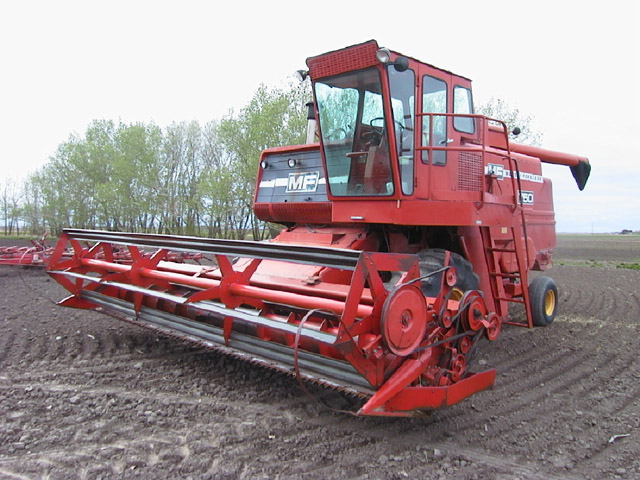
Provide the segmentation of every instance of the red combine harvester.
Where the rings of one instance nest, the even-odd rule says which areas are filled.
[[[511,143],[505,123],[473,114],[470,80],[390,51],[371,41],[307,59],[308,71],[300,74],[311,78],[314,94],[307,145],[267,149],[260,158],[254,210],[259,219],[284,225],[282,232],[269,242],[241,241],[68,229],[63,233],[47,272],[73,294],[60,303],[70,307],[96,309],[172,335],[183,337],[306,379],[367,398],[358,415],[406,415],[453,404],[494,384],[495,370],[472,373],[467,368],[467,355],[481,339],[496,340],[505,324],[529,327],[551,324],[558,306],[558,289],[550,277],[538,276],[529,285],[528,272],[549,267],[555,235],[551,182],[542,176],[541,162],[568,165],[582,191],[591,169],[586,158]],[[180,264],[166,260],[167,252],[179,250],[216,256],[217,266]],[[125,266],[111,260],[112,244],[127,245],[134,263]],[[507,310],[512,303],[523,304],[525,315],[516,321]],[[139,248],[157,248],[151,258],[142,258]],[[70,260],[60,256],[69,245],[76,252]]]

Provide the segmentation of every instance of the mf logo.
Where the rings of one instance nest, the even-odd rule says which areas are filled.
[[[503,165],[497,164],[488,164],[485,168],[485,174],[490,175],[497,177],[497,179],[501,180],[506,176],[505,173],[505,169]]]
[[[295,173],[289,173],[286,192],[315,192],[317,188],[319,176],[319,172],[297,172]]]
[[[534,203],[534,192],[530,191],[520,191],[520,200],[521,204],[528,205],[533,205]]]

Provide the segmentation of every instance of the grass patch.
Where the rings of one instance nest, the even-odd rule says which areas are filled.
[[[554,261],[553,264],[559,266],[575,266],[597,268],[612,268],[634,270],[640,271],[640,262],[625,262],[603,261],[593,259],[587,260],[571,260],[563,259],[565,260]]]
[[[552,262],[554,265],[565,266],[578,266],[598,268],[603,268],[611,265],[608,262],[591,259],[592,260],[561,260]]]
[[[624,263],[618,263],[615,268],[634,270],[640,270],[640,263],[636,262],[632,263],[626,263],[622,262]]]

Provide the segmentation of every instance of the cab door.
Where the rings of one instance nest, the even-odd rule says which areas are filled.
[[[422,198],[432,198],[435,192],[444,188],[448,188],[448,181],[444,181],[447,176],[447,166],[448,160],[446,148],[451,128],[451,120],[446,114],[451,111],[450,89],[451,83],[451,74],[426,65],[422,65],[419,74],[420,81],[418,98],[419,102],[418,129],[420,133],[417,144],[420,152],[417,157],[416,195]]]
[[[472,117],[473,107],[470,81],[460,77],[452,76],[452,83],[450,92],[452,115],[449,119],[449,126],[447,142],[449,149],[447,153],[447,162],[455,171],[455,176],[451,176],[451,187],[455,194],[455,198],[462,200],[480,200],[479,193],[484,190],[484,171],[483,160],[481,151],[472,147],[469,140],[478,138],[477,131],[478,126],[476,120]]]

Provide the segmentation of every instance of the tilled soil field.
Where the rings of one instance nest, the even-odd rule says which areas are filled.
[[[0,271],[0,479],[38,479],[187,478],[195,479],[277,478],[370,479],[438,478],[471,479],[640,478],[640,271],[615,268],[613,261],[639,261],[640,244],[632,240],[630,251],[611,240],[615,258],[607,257],[607,241],[579,246],[571,237],[561,238],[555,260],[571,260],[547,272],[560,285],[561,314],[550,327],[531,330],[508,326],[497,342],[481,344],[473,369],[498,368],[497,385],[454,406],[417,419],[359,418],[327,410],[304,393],[292,378],[92,312],[64,309],[53,304],[66,293],[40,270],[4,267]],[[312,394],[339,408],[356,408],[355,401],[333,391],[313,387]],[[593,266],[593,260],[603,260],[605,265]]]

